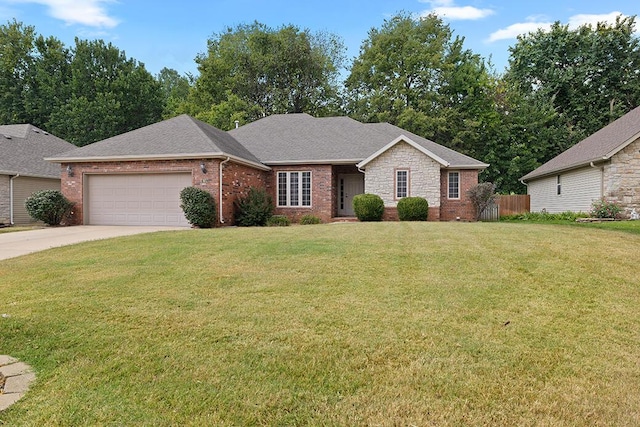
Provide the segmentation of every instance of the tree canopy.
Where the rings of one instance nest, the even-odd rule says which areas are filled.
[[[101,40],[91,41],[76,39],[74,48],[69,49],[55,37],[45,38],[35,33],[36,28],[14,21],[0,27],[0,120],[4,123],[30,123],[44,128],[76,145],[83,145],[159,121],[164,106],[160,85],[141,63],[126,57],[125,53],[114,46]]]
[[[338,76],[344,60],[344,46],[337,36],[326,33],[312,33],[292,25],[284,26],[277,29],[256,22],[248,25],[239,25],[235,28],[230,27],[209,39],[207,52],[196,57],[199,73],[186,107],[187,112],[207,118],[209,122],[223,129],[229,129],[235,120],[245,123],[271,114],[304,112],[318,116],[336,113],[340,106]]]

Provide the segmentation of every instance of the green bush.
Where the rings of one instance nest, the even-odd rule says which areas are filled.
[[[191,225],[202,228],[210,228],[214,226],[216,222],[216,210],[215,201],[213,197],[210,193],[203,189],[195,187],[186,187],[180,192],[181,206],[187,220]]]
[[[404,197],[397,203],[398,214],[400,221],[426,221],[428,217],[428,212],[429,206],[427,200],[421,197]]]
[[[320,218],[316,216],[310,214],[306,214],[301,217],[299,223],[302,225],[307,225],[320,224],[321,222]]]
[[[500,220],[505,221],[519,221],[542,222],[572,221],[576,221],[577,218],[583,218],[588,216],[588,213],[567,211],[560,213],[552,214],[542,210],[542,212],[530,212],[505,216],[501,216]]]
[[[242,226],[264,226],[273,214],[274,206],[271,196],[263,189],[251,187],[246,196],[239,198],[235,204],[235,220],[237,225]]]
[[[267,220],[266,225],[271,227],[276,226],[287,226],[291,225],[291,221],[286,216],[282,215],[273,215]]]
[[[60,225],[65,216],[70,212],[74,204],[64,197],[60,191],[54,190],[42,190],[32,193],[25,201],[25,207],[28,213],[33,219],[41,221],[48,225],[53,226]]]
[[[368,194],[360,194],[353,197],[353,206],[356,217],[361,221],[381,221],[384,213],[384,203],[381,197],[373,194]]]
[[[590,212],[590,215],[595,218],[611,218],[615,219],[619,215],[622,210],[621,207],[614,202],[609,202],[604,198],[600,198],[602,199],[597,200],[592,203],[592,208]]]

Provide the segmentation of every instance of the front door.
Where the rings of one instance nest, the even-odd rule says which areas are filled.
[[[364,174],[342,174],[338,176],[338,216],[354,216],[353,204],[352,204],[354,196],[364,193]]]

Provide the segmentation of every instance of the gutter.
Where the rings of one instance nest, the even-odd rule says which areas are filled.
[[[14,179],[20,177],[20,173],[17,173],[16,175],[10,178],[10,225],[14,225]]]
[[[230,157],[227,157],[226,160],[222,161],[219,166],[219,207],[220,217],[219,219],[221,224],[224,224],[223,211],[222,207],[223,201],[223,165],[228,162],[230,161]]]

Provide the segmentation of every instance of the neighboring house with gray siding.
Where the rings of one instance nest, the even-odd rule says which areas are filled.
[[[27,224],[35,221],[27,214],[24,204],[25,199],[37,190],[51,189],[60,190],[60,166],[43,160],[45,158],[75,148],[75,146],[30,124],[15,124],[13,125],[0,125],[0,224],[6,225],[15,224]]]
[[[603,197],[609,201],[618,203],[627,215],[634,209],[640,212],[640,106],[580,142],[523,177],[522,181],[527,185],[527,191],[531,198],[531,212],[538,212],[544,210],[550,213],[557,213],[565,211],[588,212],[593,202]]]
[[[285,114],[269,116],[225,133],[188,115],[182,115],[73,150],[47,159],[62,165],[62,192],[75,204],[73,221],[78,224],[127,225],[188,225],[181,212],[178,197],[180,189],[191,184],[212,193],[216,201],[220,224],[234,224],[234,202],[252,187],[264,188],[271,194],[275,203],[275,213],[297,221],[304,215],[315,215],[325,222],[338,218],[354,216],[352,205],[353,197],[364,192],[381,195],[385,204],[385,219],[397,219],[397,201],[403,197],[418,196],[428,199],[430,220],[474,220],[474,211],[466,191],[478,183],[478,173],[489,165],[387,123],[362,123],[347,117],[316,118],[306,114]]]

